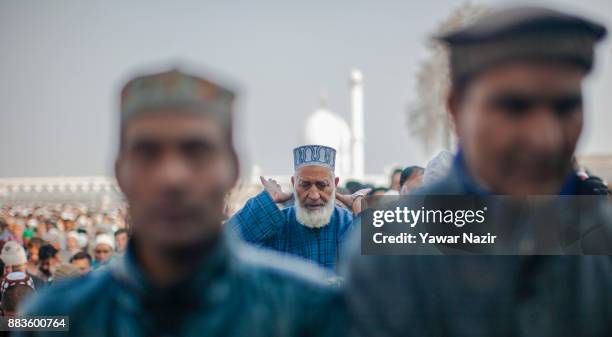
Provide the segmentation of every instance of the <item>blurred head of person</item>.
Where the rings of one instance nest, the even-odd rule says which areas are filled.
[[[50,244],[51,245],[57,250],[61,250],[62,246],[62,242],[63,234],[59,229],[54,227],[54,228],[49,229],[45,234],[43,238],[43,240]]]
[[[401,179],[402,169],[400,168],[395,168],[391,174],[390,185],[389,189],[391,190],[398,191],[399,193],[401,186]]]
[[[38,238],[33,238],[28,242],[27,246],[28,262],[33,264],[37,264],[39,260],[39,250],[40,248],[43,244],[44,243],[42,239]]]
[[[351,194],[356,192],[360,190],[361,189],[365,188],[365,185],[364,185],[360,182],[354,180],[350,180],[345,183],[345,187],[348,191],[348,194]]]
[[[52,277],[56,267],[60,264],[60,260],[57,256],[58,251],[53,245],[49,244],[45,244],[40,247],[39,252],[39,270],[44,276],[48,278]]]
[[[173,256],[183,256],[190,251],[202,251],[215,242],[221,232],[224,215],[224,196],[233,188],[238,177],[238,160],[232,144],[231,115],[234,96],[232,92],[203,78],[173,70],[134,78],[125,85],[121,94],[121,132],[120,147],[115,167],[117,180],[129,204],[132,239],[136,247],[140,246],[149,253],[166,258]]]
[[[95,261],[96,265],[104,264],[110,260],[114,253],[115,243],[114,239],[111,235],[107,234],[101,234],[96,237],[94,247],[94,253]]]
[[[26,268],[27,258],[25,250],[20,244],[14,241],[8,241],[3,245],[0,255],[0,259],[2,259],[4,266],[3,275],[5,276],[13,272],[25,272]]]
[[[62,263],[57,266],[54,275],[53,283],[58,282],[64,280],[70,279],[81,276],[81,275],[80,271],[78,267],[71,263]]]
[[[291,179],[294,190],[295,208],[296,218],[299,223],[310,228],[321,228],[328,224],[335,208],[335,194],[339,179],[334,173],[335,150],[329,147],[314,145],[305,145],[294,149],[294,154],[295,172]]]
[[[368,194],[366,200],[367,198],[367,205],[370,207],[378,207],[380,204],[381,200],[386,194],[389,190],[388,188],[378,186],[380,187],[373,187],[371,191]]]
[[[533,194],[555,194],[559,192],[572,171],[571,160],[583,127],[583,107],[582,82],[592,66],[594,44],[605,35],[605,28],[586,20],[543,8],[518,8],[497,11],[478,20],[472,25],[445,35],[441,39],[450,47],[451,87],[447,102],[448,109],[452,117],[466,166],[477,182],[487,189],[500,194],[526,195]],[[513,24],[504,25],[491,24],[504,21],[506,17],[513,17]]]
[[[114,233],[115,238],[116,248],[115,248],[117,252],[122,253],[126,250],[128,242],[128,231],[125,229],[121,228]]]
[[[79,240],[79,236],[77,232],[75,231],[71,231],[67,234],[66,239],[66,250],[70,252],[75,252],[80,250],[81,248],[78,241]]]
[[[34,293],[34,284],[32,278],[24,272],[12,272],[5,276],[0,286],[1,290],[1,296],[2,298],[0,304],[2,308],[2,314],[9,317],[16,316],[20,306],[26,299]]]
[[[423,182],[423,176],[424,168],[417,166],[410,166],[405,168],[401,171],[400,180],[400,195],[407,195],[412,191],[422,186]]]
[[[45,235],[47,231],[50,221],[40,221],[35,228],[36,237],[41,238],[43,238]]]
[[[24,219],[17,219],[19,220],[13,222],[9,225],[9,229],[15,238],[22,242],[25,229],[26,228]]]
[[[92,259],[90,255],[85,252],[78,252],[70,259],[70,263],[74,265],[78,270],[80,275],[85,275],[91,271],[92,263]]]

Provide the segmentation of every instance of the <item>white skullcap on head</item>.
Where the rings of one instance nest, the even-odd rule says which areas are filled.
[[[73,238],[78,241],[79,237],[79,234],[75,231],[70,231],[69,233],[68,231],[67,237],[69,238]]]
[[[114,239],[113,237],[107,234],[101,234],[97,236],[95,240],[95,246],[93,247],[96,247],[101,244],[104,244],[109,246],[113,249],[115,248],[115,244]]]
[[[88,238],[86,234],[82,233],[78,233],[77,241],[79,245],[80,248],[84,248],[87,246],[88,242]]]
[[[433,158],[429,161],[425,168],[423,178],[423,184],[428,185],[441,179],[447,175],[451,168],[454,156],[451,152],[446,150],[442,150]]]
[[[7,241],[4,245],[0,254],[0,258],[6,266],[13,266],[22,265],[27,263],[27,257],[24,248],[18,243],[14,241]]]
[[[52,244],[61,244],[62,242],[62,233],[56,228],[51,228],[48,232],[43,235],[43,239],[48,242]]]

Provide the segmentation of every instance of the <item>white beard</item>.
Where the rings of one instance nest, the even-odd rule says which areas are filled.
[[[312,228],[321,228],[327,225],[330,221],[332,215],[335,208],[335,189],[334,189],[328,202],[322,207],[316,210],[310,210],[302,206],[298,197],[294,191],[295,208],[296,218],[299,223],[307,227]]]

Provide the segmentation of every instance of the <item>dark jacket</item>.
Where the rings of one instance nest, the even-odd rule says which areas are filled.
[[[275,254],[243,246],[224,237],[193,277],[187,281],[168,289],[157,289],[150,284],[139,269],[130,248],[123,259],[112,265],[94,272],[82,279],[57,283],[47,288],[26,305],[25,314],[30,315],[69,316],[70,330],[59,335],[74,336],[246,336],[254,337],[291,336],[338,336],[344,326],[339,294],[324,283],[321,270],[309,264],[291,259],[281,259]],[[55,335],[44,332],[23,332],[27,336]]]
[[[488,336],[612,336],[612,258],[608,256],[362,256],[359,252],[359,238],[356,234],[352,241],[345,293],[348,302],[349,322],[354,336],[459,336],[463,337]],[[465,172],[455,165],[448,176],[441,181],[419,192],[423,194],[469,194],[481,190],[466,180]],[[577,178],[571,182],[571,192],[575,194],[589,194],[589,189]]]

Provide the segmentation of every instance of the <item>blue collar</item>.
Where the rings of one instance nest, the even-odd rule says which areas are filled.
[[[124,256],[112,267],[112,273],[117,280],[135,293],[143,300],[149,300],[153,297],[164,297],[164,294],[170,293],[185,292],[195,298],[199,292],[203,291],[213,278],[223,274],[229,264],[231,252],[230,252],[228,239],[223,232],[219,237],[209,253],[201,262],[194,273],[186,279],[181,281],[167,289],[163,289],[152,284],[143,271],[135,255],[135,242],[131,239]]]

